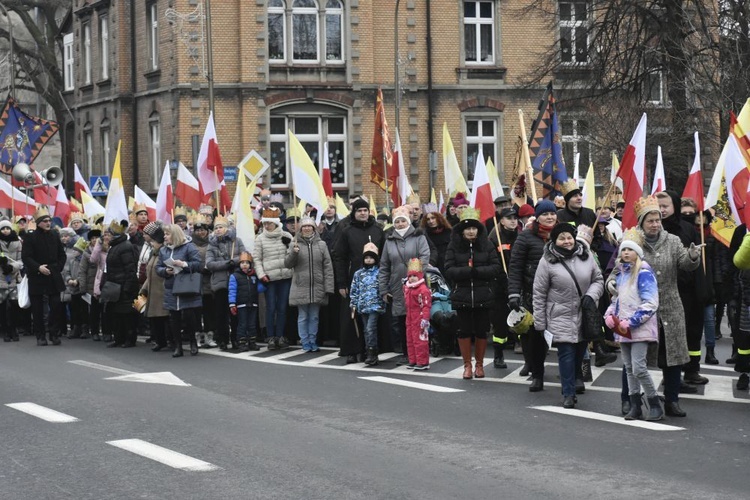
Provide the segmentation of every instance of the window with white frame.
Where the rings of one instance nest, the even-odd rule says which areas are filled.
[[[100,39],[100,53],[101,75],[101,79],[105,80],[109,78],[109,40],[108,17],[106,14],[99,17],[100,29],[99,33]]]
[[[288,149],[288,135],[287,130],[292,130],[310,157],[316,167],[321,173],[323,166],[322,160],[326,144],[328,151],[328,161],[333,187],[346,187],[348,180],[347,158],[346,121],[345,116],[295,115],[280,115],[271,115],[270,126],[270,167],[271,183],[273,187],[285,188],[291,185]]]
[[[575,156],[579,153],[579,172],[587,172],[591,159],[591,152],[589,132],[589,124],[587,120],[579,118],[563,118],[559,120],[564,163],[569,166],[574,165]]]
[[[304,63],[325,63],[334,64],[344,62],[343,24],[344,6],[340,0],[319,0],[324,3],[322,10],[317,0],[269,0],[267,20],[268,24],[268,57],[271,62]]]
[[[84,73],[84,84],[90,84],[92,81],[92,65],[91,42],[91,28],[90,23],[83,24],[83,51]]]
[[[652,52],[648,52],[645,57],[644,65],[645,69],[643,79],[643,94],[647,103],[655,105],[663,105],[666,101],[666,92],[664,74],[660,59],[656,53]]]
[[[589,59],[588,38],[588,6],[586,1],[559,1],[560,57],[562,63],[575,64],[587,63]]]
[[[74,33],[69,33],[63,36],[63,61],[64,83],[64,90],[68,91],[75,89],[74,52]]]
[[[84,170],[88,178],[94,174],[94,168],[93,164],[94,160],[93,145],[93,134],[91,128],[92,127],[90,123],[87,123],[84,127],[83,137],[84,153]]]
[[[465,161],[467,181],[473,181],[479,152],[481,148],[485,163],[490,158],[499,170],[501,166],[498,160],[497,152],[498,136],[498,120],[494,117],[467,117],[464,122],[465,126],[465,140],[466,154]]]
[[[151,187],[155,189],[158,188],[159,177],[161,162],[160,129],[159,115],[155,113],[149,117],[149,140],[149,158],[151,177]]]
[[[464,1],[464,62],[472,64],[495,64],[495,1],[471,1]]]
[[[151,70],[156,70],[159,66],[159,52],[158,54],[159,44],[158,17],[158,10],[156,1],[147,5],[147,28],[149,68]]]
[[[109,171],[110,164],[111,158],[110,135],[110,128],[109,121],[105,120],[102,124],[100,131],[101,157],[101,171],[105,173]]]

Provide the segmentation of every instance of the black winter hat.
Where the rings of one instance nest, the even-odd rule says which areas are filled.
[[[360,197],[352,203],[352,211],[353,213],[360,209],[365,208],[369,209],[369,203],[362,198]]]
[[[572,225],[568,223],[559,223],[551,230],[550,235],[550,241],[555,242],[559,235],[563,233],[569,233],[575,238],[577,233],[576,228]]]

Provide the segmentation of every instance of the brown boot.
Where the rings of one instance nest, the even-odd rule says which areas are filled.
[[[486,349],[487,345],[487,339],[475,338],[475,378],[484,378],[485,376],[483,366],[483,362]]]
[[[472,361],[471,363],[472,353],[471,338],[459,338],[458,340],[459,346],[463,360],[464,366],[463,379],[472,379],[473,376],[472,371]]]

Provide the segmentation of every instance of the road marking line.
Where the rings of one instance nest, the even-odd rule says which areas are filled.
[[[299,355],[304,354],[304,351],[300,349],[291,349],[290,351],[274,355],[273,358],[277,360],[281,360]]]
[[[387,353],[383,353],[378,355],[379,361],[385,361],[401,355],[401,354],[393,352],[389,352]]]
[[[308,360],[298,363],[301,365],[308,366],[321,364],[339,358],[338,352],[331,353]]]
[[[137,373],[134,372],[117,368],[86,361],[82,360],[70,360],[67,362],[74,364],[104,371],[120,375],[129,375]]]
[[[123,439],[125,440],[107,441],[108,444],[177,469],[194,472],[204,472],[216,470],[220,468],[212,464],[183,454],[139,439]]]
[[[360,379],[370,381],[386,383],[394,385],[425,390],[440,393],[447,393],[466,392],[461,389],[457,389],[434,385],[396,379],[380,376],[373,376],[371,377],[357,377]]]
[[[633,427],[643,428],[644,429],[658,431],[675,431],[684,430],[686,428],[653,422],[642,421],[638,420],[630,421],[624,420],[624,418],[600,413],[575,409],[567,409],[555,406],[531,406],[528,408],[559,414],[579,417]]]
[[[68,423],[80,421],[75,417],[56,411],[34,403],[26,402],[16,403],[6,404],[6,406],[39,418],[48,422],[57,423]]]

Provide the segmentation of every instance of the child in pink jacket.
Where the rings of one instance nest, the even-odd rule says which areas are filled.
[[[410,259],[407,272],[407,279],[404,285],[404,293],[406,312],[406,337],[409,362],[407,368],[421,371],[429,369],[429,326],[431,303],[431,292],[425,282],[420,259]]]

